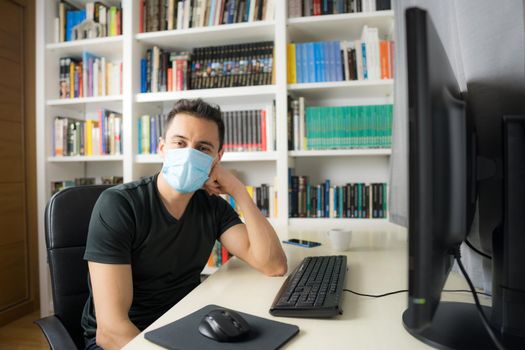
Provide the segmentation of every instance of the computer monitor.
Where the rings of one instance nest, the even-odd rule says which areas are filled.
[[[403,324],[410,333],[420,340],[435,347],[457,349],[480,349],[495,346],[473,303],[441,302],[441,293],[455,258],[459,258],[459,247],[468,235],[476,207],[478,178],[477,145],[489,141],[478,137],[475,130],[476,119],[467,107],[469,93],[461,92],[447,56],[433,23],[426,11],[416,8],[409,8],[406,12],[409,118],[409,289],[408,308],[403,314]],[[511,348],[525,348],[523,329],[519,322],[525,323],[525,313],[513,314],[511,318],[512,326],[506,328],[507,333],[493,319],[491,333],[500,340],[505,334],[505,345]],[[519,151],[519,142],[514,140],[514,165],[509,167],[505,175],[509,180],[521,174],[515,158],[524,157],[522,164],[525,164],[525,151]],[[504,235],[511,230],[516,238],[519,228],[525,228],[524,215],[520,219],[513,215],[513,225],[499,225]],[[512,290],[512,296],[518,303],[524,300],[519,292]],[[525,235],[521,234],[521,242],[515,238],[514,242],[521,245],[525,256]],[[484,314],[491,318],[491,308],[483,307]],[[517,278],[519,269],[515,267],[511,278]],[[504,200],[499,203],[490,203],[495,207],[503,207]],[[513,204],[525,209],[523,203],[516,202],[514,197]],[[479,197],[486,204],[489,196]],[[507,261],[506,267],[513,266],[514,262]],[[525,146],[525,131],[521,140]],[[502,213],[510,213],[503,208]],[[510,255],[506,259],[515,257]]]

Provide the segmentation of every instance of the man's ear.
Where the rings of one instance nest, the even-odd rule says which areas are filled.
[[[222,147],[220,151],[218,153],[217,160],[218,158],[217,163],[219,163],[220,162],[224,153],[224,147]]]
[[[163,161],[164,159],[164,152],[166,145],[165,141],[163,137],[159,137],[159,140],[157,148],[157,152],[159,156],[160,156]]]

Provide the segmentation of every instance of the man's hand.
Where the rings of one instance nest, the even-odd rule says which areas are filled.
[[[209,178],[204,185],[204,189],[208,191],[211,194],[219,195],[222,194],[227,194],[234,197],[240,191],[245,189],[244,184],[231,173],[231,172],[224,168],[218,163],[212,168],[210,173]]]

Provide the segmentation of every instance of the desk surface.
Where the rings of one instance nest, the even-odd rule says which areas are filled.
[[[299,334],[286,344],[285,349],[423,349],[430,348],[409,335],[402,325],[401,316],[407,305],[407,294],[403,293],[380,298],[363,297],[344,292],[342,306],[345,313],[332,319],[307,319],[280,317],[274,317],[267,312],[273,300],[286,277],[267,277],[253,269],[240,260],[233,258],[150,326],[145,331],[154,329],[183,317],[208,304],[215,304],[259,316],[297,325],[300,329]],[[356,227],[352,234],[351,249],[346,251],[348,266],[346,288],[363,293],[376,294],[407,288],[408,284],[407,263],[407,230],[389,223],[380,226]],[[324,232],[316,231],[289,231],[289,237],[315,240],[322,242],[321,246],[314,248],[303,248],[285,244],[284,248],[288,259],[289,273],[293,270],[305,256],[319,255],[342,254],[330,250],[330,244]],[[144,339],[143,332],[131,341],[124,349],[162,349]],[[466,289],[467,285],[459,275],[451,273],[445,288],[452,289]],[[471,302],[472,298],[469,293],[443,293],[442,300],[466,301]]]

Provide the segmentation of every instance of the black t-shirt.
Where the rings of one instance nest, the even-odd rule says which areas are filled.
[[[131,264],[133,283],[133,300],[129,312],[129,317],[139,330],[143,330],[180,300],[200,283],[200,273],[206,264],[216,239],[230,227],[242,223],[236,213],[227,202],[220,197],[211,195],[203,190],[195,191],[181,218],[177,220],[169,213],[162,202],[156,185],[157,175],[137,181],[113,187],[103,192],[96,203],[91,217],[84,259],[93,262],[112,264]],[[88,280],[90,294],[84,308],[82,322],[85,337],[90,338],[96,336],[96,320],[91,286]]]

